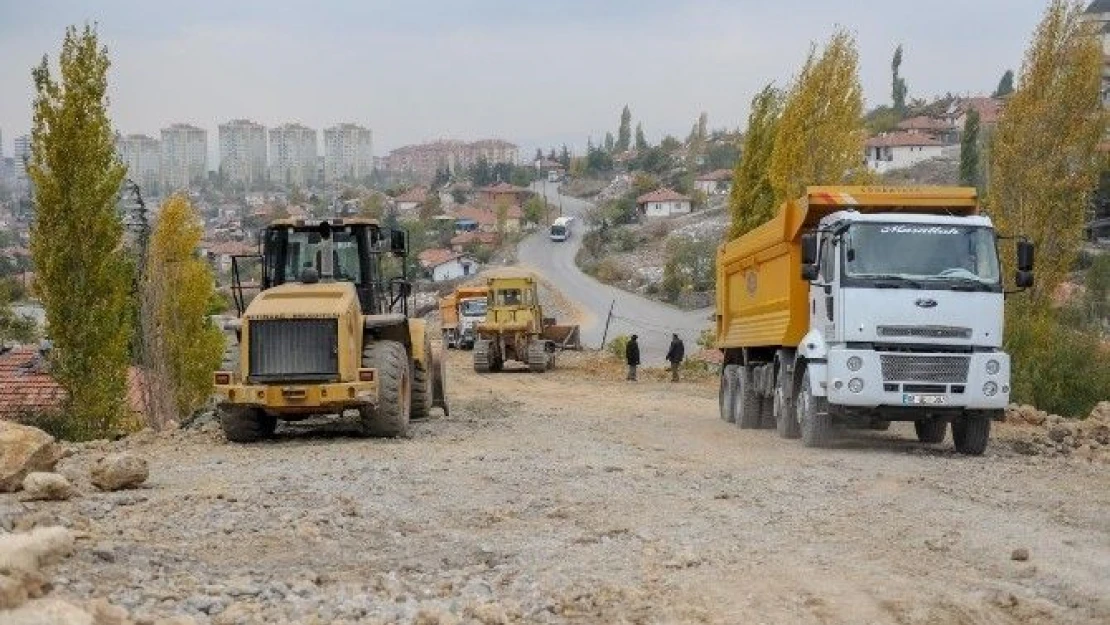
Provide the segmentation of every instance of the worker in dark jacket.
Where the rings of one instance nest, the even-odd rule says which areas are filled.
[[[628,375],[627,380],[632,381],[637,381],[637,368],[640,364],[640,351],[637,339],[637,335],[632,335],[626,346],[625,352],[625,356],[628,367]]]
[[[665,359],[670,363],[671,377],[672,382],[679,382],[679,367],[684,358],[684,344],[677,334],[673,334],[671,342]]]

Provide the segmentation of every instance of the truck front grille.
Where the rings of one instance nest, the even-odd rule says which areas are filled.
[[[337,333],[338,323],[336,319],[280,319],[276,320],[253,320],[249,322],[249,370],[251,379],[255,381],[319,381],[336,379],[338,375]]]
[[[973,331],[969,328],[946,326],[878,326],[877,331],[878,335],[884,337],[925,338],[948,339],[970,339]]]
[[[953,383],[958,384],[967,382],[970,358],[966,356],[935,356],[888,354],[880,355],[882,373],[884,381],[900,382]]]

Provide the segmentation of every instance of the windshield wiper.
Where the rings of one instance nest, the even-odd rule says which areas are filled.
[[[977,279],[962,277],[960,278],[946,278],[944,279],[956,282],[948,287],[951,291],[965,291],[969,292],[980,291],[990,291],[992,285]]]
[[[919,281],[900,275],[894,274],[867,274],[854,276],[857,278],[876,280],[875,285],[876,288],[902,288],[902,286],[907,286],[913,288],[922,289],[923,287]]]

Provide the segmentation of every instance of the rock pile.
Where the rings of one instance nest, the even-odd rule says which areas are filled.
[[[1039,410],[1031,406],[1013,406],[1007,410],[1006,423],[1024,426],[1019,437],[1012,444],[1017,452],[1027,455],[1071,456],[1110,464],[1110,400],[1099,403],[1085,420],[1068,419]]]
[[[19,490],[28,474],[34,472],[50,472],[64,453],[53,437],[39,429],[6,421],[0,421],[0,492],[13,492]]]

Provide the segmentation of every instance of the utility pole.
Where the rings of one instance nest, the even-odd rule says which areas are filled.
[[[604,349],[606,344],[607,335],[609,330],[611,320],[613,315],[613,311],[615,306],[615,299],[611,302],[611,306],[608,313],[601,343],[599,347],[600,349]]]

